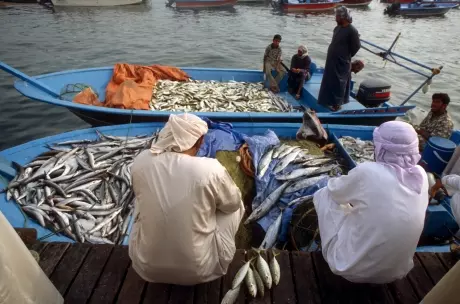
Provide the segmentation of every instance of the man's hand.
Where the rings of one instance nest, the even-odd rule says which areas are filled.
[[[421,135],[423,138],[428,139],[430,137],[430,133],[428,131],[421,129],[416,129],[417,134]]]
[[[440,179],[437,179],[435,185],[434,184],[430,190],[430,200],[434,197],[435,197],[436,194],[440,189],[444,192],[446,196],[448,195],[447,191],[443,185]]]

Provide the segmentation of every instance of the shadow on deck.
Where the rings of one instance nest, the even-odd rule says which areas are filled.
[[[65,299],[65,303],[197,303],[218,304],[229,288],[235,274],[242,265],[246,253],[242,250],[238,250],[226,276],[209,283],[192,286],[183,286],[148,283],[141,279],[131,267],[127,246],[97,245],[74,243],[35,243],[28,245],[29,249],[36,250],[40,255],[40,266]],[[406,278],[387,285],[353,284],[333,274],[324,260],[320,252],[311,253],[282,251],[277,258],[281,268],[281,282],[269,292],[266,290],[264,298],[251,299],[244,286],[236,303],[406,303],[418,303],[457,261],[450,253],[416,253],[414,260],[415,266]]]

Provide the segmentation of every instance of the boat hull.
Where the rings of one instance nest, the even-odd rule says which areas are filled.
[[[325,2],[323,3],[303,3],[295,4],[285,3],[281,4],[282,9],[286,11],[296,11],[311,12],[315,12],[330,11],[335,9],[335,8],[338,4],[338,2]]]
[[[214,0],[206,1],[190,1],[184,0],[186,1],[178,0],[180,1],[175,0],[176,6],[176,8],[203,8],[224,7],[233,7],[237,2],[237,0],[232,0],[212,1]]]
[[[373,1],[371,0],[345,0],[340,4],[342,4],[348,7],[364,7],[369,6],[369,4]]]
[[[460,6],[457,4],[444,4],[436,3],[430,2],[432,3],[424,3],[418,4],[420,3],[398,4],[391,4],[386,8],[385,13],[389,15],[399,15],[409,17],[420,17],[443,16],[453,8]]]
[[[47,145],[70,140],[96,139],[97,135],[94,129],[84,129],[51,136],[29,142],[0,152],[0,188],[4,188],[11,177],[15,175],[14,169],[10,166],[13,161],[21,165],[25,165],[42,153],[48,151]],[[445,237],[449,232],[446,227],[454,231],[457,227],[452,217],[442,205],[428,206],[423,236],[432,237]],[[233,126],[235,130],[248,135],[264,135],[268,128],[272,130],[281,138],[295,138],[299,125],[295,124],[251,123],[234,123]],[[38,238],[48,235],[52,232],[30,219],[26,223],[17,205],[6,200],[6,193],[0,193],[0,210],[6,217],[13,227],[22,228],[26,227],[36,229]],[[165,123],[149,123],[147,124],[137,124],[121,125],[98,128],[99,131],[106,135],[119,136],[133,136],[151,134],[163,127]],[[325,124],[323,126],[333,141],[344,135],[368,139],[372,135],[373,127],[367,126],[346,126]],[[75,242],[67,237],[55,233],[44,240],[48,242]],[[129,235],[132,227],[132,217],[123,244],[128,244]],[[418,248],[419,251],[440,250],[439,246],[427,248]],[[341,151],[342,156],[348,161],[349,157]],[[460,140],[457,130],[453,136]],[[8,172],[13,174],[5,175],[4,172]],[[354,166],[350,161],[348,166]]]
[[[143,0],[51,0],[54,6],[59,7],[97,7],[104,6],[102,7],[119,6],[139,4],[143,2]]]
[[[377,125],[385,121],[393,120],[399,116],[404,116],[406,112],[416,106],[392,107],[385,105],[379,108],[366,108],[350,96],[350,102],[343,106],[342,111],[332,112],[316,102],[322,80],[323,70],[315,67],[311,67],[312,77],[304,86],[301,100],[297,100],[291,95],[286,92],[287,86],[287,75],[280,84],[281,97],[285,98],[291,105],[298,107],[300,111],[294,112],[279,112],[275,113],[255,112],[191,112],[197,115],[208,117],[213,120],[230,122],[234,121],[259,122],[291,122],[302,123],[303,108],[310,108],[316,111],[320,120],[325,123]],[[86,105],[72,102],[72,97],[68,96],[63,99],[55,98],[45,93],[21,80],[17,80],[14,85],[20,93],[32,99],[67,108],[87,122],[94,126],[136,122],[144,122],[165,121],[170,114],[179,112],[119,109]],[[59,92],[69,84],[81,83],[90,85],[99,95],[99,100],[105,100],[105,91],[113,73],[113,67],[67,71],[37,76],[35,78],[56,91]],[[199,80],[263,82],[263,71],[251,70],[219,69],[203,68],[183,68],[193,79]]]
[[[75,109],[68,109],[74,114],[87,123],[94,127],[115,125],[133,123],[160,122],[164,122],[168,120],[169,114],[155,115],[132,115],[128,113],[119,114],[103,113],[88,113],[88,112]],[[342,115],[325,115],[317,112],[318,119],[324,124],[362,125],[377,126],[387,121],[391,121],[395,119],[395,116],[391,115],[381,116],[368,116],[350,119],[349,117]],[[294,122],[298,123],[302,123],[302,114],[300,114],[289,117],[278,116],[270,118],[270,121],[278,123],[290,123]],[[247,122],[249,117],[234,117],[217,113],[212,118],[224,122]],[[253,117],[250,121],[261,123],[267,122],[267,118],[263,117]],[[210,115],[194,113],[201,117],[208,117]]]

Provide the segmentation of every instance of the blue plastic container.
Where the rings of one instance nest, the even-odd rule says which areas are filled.
[[[452,141],[448,139],[434,136],[429,138],[422,155],[421,163],[427,172],[432,172],[441,175],[452,156],[457,145]]]

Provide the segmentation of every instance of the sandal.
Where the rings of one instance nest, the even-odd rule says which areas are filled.
[[[341,110],[341,106],[340,105],[336,105],[334,106],[327,106],[331,111],[335,112]]]

